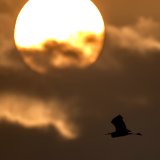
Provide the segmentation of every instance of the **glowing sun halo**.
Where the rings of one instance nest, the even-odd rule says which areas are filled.
[[[101,15],[99,11],[93,3],[89,0],[29,0],[25,5],[20,12],[17,19],[15,29],[15,42],[18,49],[19,49],[24,60],[32,69],[39,72],[44,73],[53,68],[67,68],[74,67],[83,68],[95,62],[99,55],[103,45],[104,37],[104,23]]]

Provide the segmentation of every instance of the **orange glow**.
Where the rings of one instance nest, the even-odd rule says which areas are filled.
[[[87,66],[95,62],[101,50],[103,45],[104,35],[104,23],[101,15],[99,11],[93,3],[89,0],[42,0],[29,0],[26,4],[22,9],[18,16],[16,23],[15,30],[15,41],[16,45],[21,52],[28,50],[33,49],[37,51],[44,51],[44,45],[49,41],[55,41],[60,44],[61,43],[69,44],[70,50],[75,49],[80,51],[83,57],[79,63],[73,63],[72,58],[68,59],[66,56],[61,54],[56,57],[51,57],[52,61],[49,65],[60,68],[68,67],[74,66],[82,68]],[[39,73],[39,67],[34,64],[27,63],[33,70],[32,65],[34,66]],[[22,54],[25,62],[27,61],[28,57],[24,54]],[[45,68],[45,66],[41,66],[40,68]]]

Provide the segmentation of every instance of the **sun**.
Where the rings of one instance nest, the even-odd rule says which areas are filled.
[[[105,28],[103,19],[99,11],[95,5],[89,0],[29,0],[24,6],[18,15],[15,27],[15,34],[14,32],[15,43],[18,49],[19,49],[24,60],[33,70],[43,73],[47,72],[53,68],[70,68],[74,67],[79,68],[83,68],[88,66],[95,62],[99,55],[102,48],[105,35],[104,32]]]

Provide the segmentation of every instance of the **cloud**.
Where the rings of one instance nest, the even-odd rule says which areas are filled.
[[[104,69],[109,71],[114,70],[124,70],[123,64],[125,60],[125,59],[130,57],[130,61],[131,61],[131,57],[129,56],[132,56],[132,58],[141,58],[143,59],[152,55],[156,54],[160,52],[160,36],[159,32],[160,28],[160,23],[155,21],[151,18],[140,17],[135,25],[121,26],[121,27],[108,24],[106,26],[106,39],[104,48],[98,60],[95,64],[95,68],[103,70]]]
[[[160,25],[159,23],[154,21],[154,20],[141,17],[138,21],[136,25],[132,26],[114,27],[116,26],[108,25],[106,26],[107,38],[108,39],[107,41],[109,44],[111,48],[117,47],[122,48],[129,49],[127,50],[137,51],[140,53],[144,54],[149,51],[152,50],[160,50],[160,42],[157,38],[158,30],[160,29]]]
[[[55,40],[49,39],[51,40],[47,40],[41,44],[41,48],[29,47],[30,48],[24,47],[18,47],[25,62],[27,64],[31,67],[30,68],[41,73],[46,73],[56,68],[60,69],[71,68],[84,68],[94,63],[99,55],[100,51],[102,47],[103,39],[103,33],[100,35],[90,32],[78,32],[70,36],[71,41],[67,42],[68,41],[64,41],[60,42]],[[70,42],[74,42],[73,44]]]
[[[0,119],[4,119],[10,122],[15,123],[21,124],[23,126],[29,128],[34,127],[38,128],[42,128],[46,127],[50,125],[55,127],[59,132],[60,134],[66,138],[72,139],[77,137],[78,135],[77,128],[69,119],[69,115],[74,113],[70,112],[70,113],[67,110],[69,103],[63,103],[57,100],[46,100],[46,101],[31,97],[14,93],[14,94],[10,93],[10,94],[1,93],[0,96]]]
[[[2,6],[4,6],[4,7],[1,13],[0,11],[0,34],[0,69],[4,68],[14,70],[23,70],[21,69],[25,67],[24,66],[22,60],[20,60],[19,56],[16,55],[20,54],[16,51],[14,40],[14,28],[15,18],[15,14],[16,13],[12,12],[11,6],[12,6],[9,1],[1,1]],[[11,12],[8,12],[9,11]]]

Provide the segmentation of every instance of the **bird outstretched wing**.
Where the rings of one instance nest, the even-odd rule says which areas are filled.
[[[120,115],[118,115],[118,116],[114,118],[111,122],[115,127],[116,128],[116,132],[128,132],[131,131],[127,129],[125,124],[123,120],[123,117]]]

